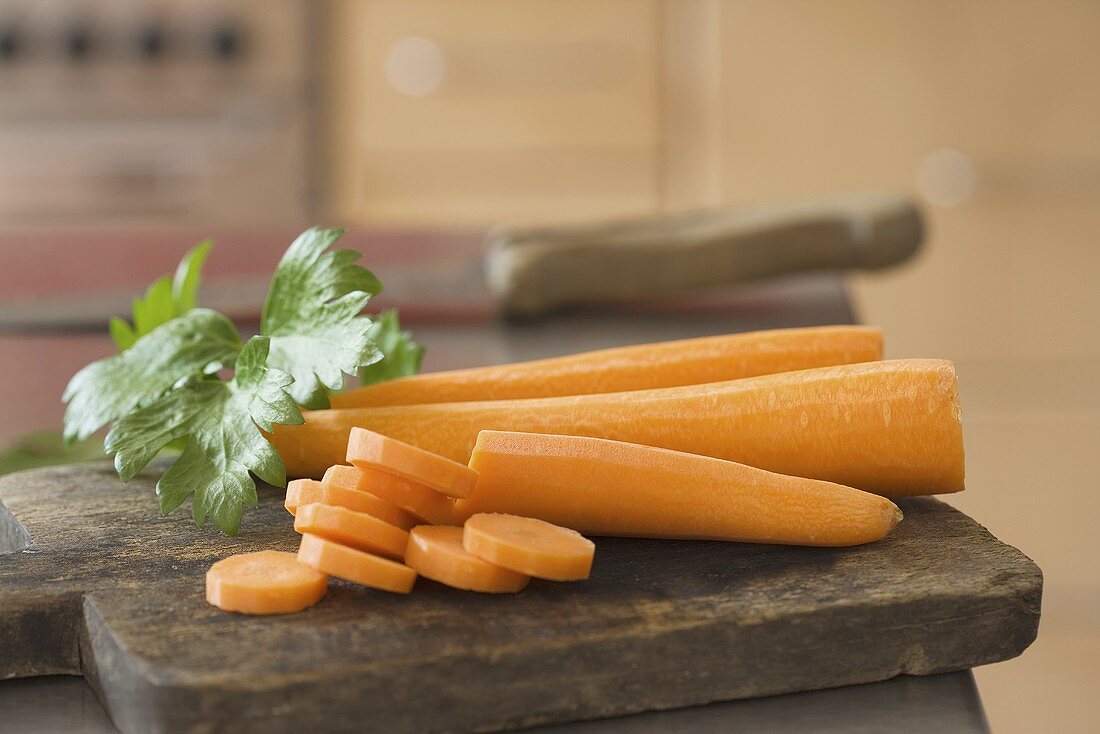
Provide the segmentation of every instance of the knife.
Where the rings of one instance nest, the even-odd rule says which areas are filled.
[[[651,297],[749,281],[774,275],[815,270],[874,270],[902,263],[919,250],[925,230],[920,210],[909,197],[880,194],[863,194],[831,199],[713,210],[577,226],[499,230],[489,234],[486,273],[488,286],[504,313],[528,318],[569,306]]]

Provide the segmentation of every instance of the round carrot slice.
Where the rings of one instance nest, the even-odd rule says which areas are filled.
[[[291,480],[288,485],[284,505],[291,515],[296,515],[299,506],[315,503],[346,508],[352,511],[364,513],[407,531],[418,524],[422,524],[422,519],[373,494],[351,488],[318,482],[310,479]]]
[[[411,591],[416,579],[416,572],[409,566],[368,553],[344,546],[320,536],[307,533],[303,535],[297,557],[298,561],[323,573],[362,585],[393,592],[406,594]]]
[[[491,593],[508,593],[517,592],[526,586],[530,577],[487,562],[469,553],[464,549],[462,540],[463,530],[457,527],[424,525],[414,528],[410,533],[410,540],[405,559],[407,564],[423,576],[455,588]]]
[[[365,513],[354,512],[346,508],[315,503],[299,506],[294,525],[295,531],[303,534],[308,533],[321,536],[339,543],[367,552],[403,558],[408,542],[408,532]]]
[[[472,515],[466,522],[463,531],[463,547],[473,555],[495,565],[538,578],[560,581],[582,580],[589,577],[595,550],[595,544],[576,531],[536,519],[500,513],[480,513]]]
[[[440,493],[456,498],[468,498],[477,480],[477,472],[466,465],[420,448],[363,428],[352,428],[347,449],[347,460],[360,469],[369,468],[396,475],[428,486]]]
[[[267,550],[234,555],[213,564],[206,574],[206,601],[224,611],[255,615],[270,615],[297,612],[313,605],[324,596],[327,586],[327,575],[297,561],[294,553]]]
[[[374,494],[413,514],[425,522],[433,524],[447,525],[452,524],[455,504],[453,500],[424,485],[397,476],[372,469],[361,469],[357,489]]]

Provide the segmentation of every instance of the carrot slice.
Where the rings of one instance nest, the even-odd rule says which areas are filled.
[[[453,524],[454,500],[426,486],[391,474],[371,469],[361,469],[358,489],[378,496],[409,512],[427,523],[443,525]]]
[[[366,552],[402,558],[408,543],[408,532],[365,513],[354,512],[345,508],[315,503],[299,506],[294,525],[295,532],[314,534]]]
[[[234,555],[213,564],[206,574],[206,601],[224,611],[255,615],[270,615],[297,612],[313,605],[324,596],[327,588],[327,575],[297,561],[294,553],[267,550]]]
[[[360,470],[353,466],[338,464],[330,467],[325,471],[321,480],[323,484],[340,486],[352,489],[356,489],[361,476]]]
[[[468,497],[476,482],[477,474],[466,465],[373,431],[356,428],[350,432],[347,450],[347,460],[359,468],[369,468],[399,476],[428,486],[441,493],[454,498]]]
[[[468,552],[490,563],[534,577],[558,581],[582,580],[589,577],[595,550],[595,544],[575,531],[537,519],[497,513],[478,513],[467,519],[463,531],[463,546]]]
[[[458,503],[455,511],[459,519],[481,512],[497,512],[537,518],[593,535],[718,540],[815,546],[850,546],[882,539],[903,518],[899,508],[886,498],[837,484],[775,473],[720,459],[630,443],[578,436],[485,431],[479,435],[471,463],[479,470],[479,482],[471,497]]]
[[[389,501],[366,490],[359,489],[358,485],[362,477],[362,472],[354,467],[342,465],[337,465],[327,469],[320,483],[323,487],[346,491],[354,492],[358,495],[365,495],[366,499],[361,500],[354,506],[338,503],[324,503],[339,505],[358,512],[364,512],[403,529],[408,530],[422,523],[423,519]]]
[[[323,573],[362,585],[393,592],[406,594],[411,591],[416,579],[416,572],[409,566],[349,547],[313,534],[303,534],[297,557],[298,561]]]
[[[299,506],[315,503],[346,508],[355,512],[365,513],[404,530],[408,530],[421,523],[421,519],[389,502],[368,492],[307,479],[291,481],[288,485],[284,505],[291,515],[296,515]]]
[[[389,380],[336,394],[330,399],[333,409],[469,401],[535,398],[661,388],[713,382],[834,365],[882,359],[883,331],[868,326],[828,326],[773,330],[697,338],[592,351],[548,359],[424,374]]]
[[[524,588],[530,580],[529,576],[489,563],[469,553],[463,546],[463,529],[457,527],[424,525],[414,528],[411,532],[405,560],[408,565],[425,577],[455,588],[490,593],[514,593]]]

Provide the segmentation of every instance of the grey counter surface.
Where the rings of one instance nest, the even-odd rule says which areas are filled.
[[[981,734],[989,731],[972,674],[968,671],[920,678],[905,676],[879,683],[704,706],[528,730],[535,734],[715,734],[734,731],[740,734],[888,734]],[[0,682],[0,731],[16,734],[115,734],[115,729],[89,686],[79,677],[53,676]]]

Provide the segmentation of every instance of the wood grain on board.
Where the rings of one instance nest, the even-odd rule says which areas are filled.
[[[326,731],[442,732],[491,730],[876,681],[906,673],[921,675],[968,668],[1016,656],[1036,637],[1042,574],[1025,555],[998,541],[970,518],[931,498],[901,501],[907,519],[883,542],[843,550],[706,542],[599,539],[593,576],[585,583],[534,582],[518,596],[498,596],[456,591],[422,579],[408,597],[333,582],[326,600],[302,614],[256,619],[220,612],[203,601],[203,576],[210,563],[231,553],[262,548],[294,549],[297,540],[277,489],[264,488],[235,539],[195,527],[185,510],[160,518],[153,495],[154,475],[147,472],[123,487],[107,462],[22,472],[0,482],[0,678],[66,673],[85,675],[122,731],[301,731],[323,722]]]

